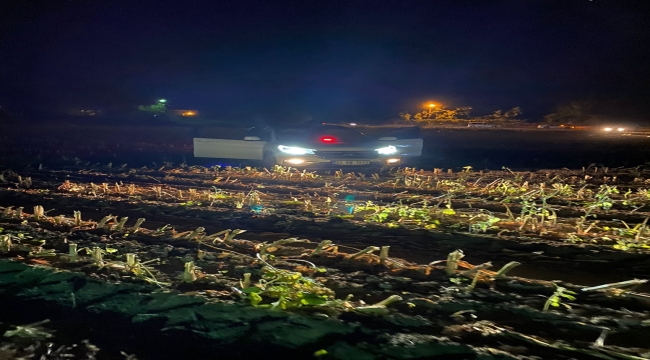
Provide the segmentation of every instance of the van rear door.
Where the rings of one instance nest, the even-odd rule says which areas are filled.
[[[264,147],[267,142],[258,140],[238,140],[222,139],[200,138],[194,138],[194,156],[204,158],[232,159],[251,160],[262,160]]]

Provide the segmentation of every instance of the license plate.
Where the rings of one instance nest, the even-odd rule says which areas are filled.
[[[370,161],[355,161],[348,160],[344,161],[335,161],[332,163],[339,165],[366,165],[370,164]]]

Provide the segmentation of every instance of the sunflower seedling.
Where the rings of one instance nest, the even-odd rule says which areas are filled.
[[[117,252],[117,249],[111,248],[106,248],[106,250],[104,250],[98,247],[95,247],[91,248],[85,248],[81,250],[83,250],[92,257],[94,264],[101,268],[102,267],[106,264],[103,258],[103,255]]]
[[[199,236],[200,235],[204,233],[205,229],[204,227],[197,227],[197,228],[187,235],[186,238],[188,240],[193,240]]]
[[[375,246],[370,246],[354,254],[350,255],[350,259],[355,259],[363,255],[367,254],[371,254],[376,251],[380,251],[380,248]]]
[[[51,320],[47,319],[45,320],[21,326],[15,326],[15,330],[8,330],[4,333],[3,337],[16,337],[26,339],[37,339],[41,340],[53,337],[52,331],[45,329],[42,325],[47,323]]]
[[[569,305],[562,303],[562,298],[572,301],[576,300],[575,296],[576,292],[570,291],[563,287],[556,286],[556,291],[548,298],[543,307],[543,311],[548,311],[551,306],[556,307],[563,306],[568,309],[572,309]]]
[[[250,287],[251,285],[251,273],[245,273],[243,276],[243,280],[240,281],[240,285],[241,289],[246,289]]]
[[[115,226],[113,230],[116,231],[121,231],[124,227],[125,223],[128,221],[128,217],[122,217],[119,221]]]
[[[28,256],[33,257],[46,257],[55,256],[57,255],[55,250],[53,249],[46,249],[41,246],[38,246],[28,253]]]
[[[63,225],[65,222],[65,216],[63,215],[60,215],[53,217],[52,220],[55,225]]]
[[[97,185],[91,182],[90,184],[91,188],[91,191],[92,195],[96,197],[97,196],[97,192],[99,188],[98,187]]]
[[[453,275],[456,271],[458,268],[458,262],[465,256],[462,250],[455,250],[449,254],[446,263],[446,273],[449,275]]]
[[[135,275],[137,278],[153,284],[157,285],[161,287],[171,285],[171,284],[158,281],[155,277],[151,271],[151,268],[147,264],[160,261],[158,258],[142,262],[138,259],[136,254],[132,253],[126,253],[126,264],[123,269]]]
[[[107,223],[115,218],[116,217],[112,215],[108,215],[106,216],[105,216],[97,223],[96,228],[103,228]]]
[[[494,265],[490,262],[486,262],[475,266],[471,269],[460,272],[461,275],[466,276],[472,276],[476,273],[480,273],[482,271],[480,270],[485,270],[490,268]]]
[[[0,235],[0,251],[3,252],[8,252],[11,250],[12,244],[11,237],[8,235]]]
[[[191,262],[186,262],[184,265],[184,271],[181,277],[183,281],[187,283],[191,283],[197,280],[198,276],[197,275],[198,268],[195,266],[193,261],[189,261]]]
[[[34,219],[37,221],[43,218],[45,213],[43,206],[39,205],[35,205],[37,206],[34,206]]]
[[[136,233],[139,229],[142,224],[145,220],[145,218],[138,218],[136,222],[132,229],[131,229],[133,233]]]
[[[494,277],[495,278],[500,278],[505,277],[506,273],[518,266],[520,265],[520,263],[515,261],[512,261],[503,266],[496,274]]]
[[[390,246],[382,246],[380,250],[380,264],[385,265],[388,258],[388,254],[389,252]]]
[[[225,237],[223,241],[226,242],[230,241],[234,239],[234,237],[247,231],[247,230],[236,229],[231,232],[228,233]]]
[[[278,240],[270,244],[263,244],[259,251],[259,255],[265,260],[267,256],[267,252],[277,250],[281,246],[292,243],[309,243],[310,241],[305,239],[291,238],[286,239]]]
[[[388,310],[387,306],[395,302],[402,301],[402,297],[398,295],[392,295],[387,298],[373,305],[355,307],[354,310],[361,313],[365,314],[376,315],[380,315],[387,314]]]
[[[23,180],[21,176],[18,176],[18,186],[23,186],[27,188],[30,188],[32,185],[32,179],[31,177],[27,177],[24,179]]]
[[[154,233],[153,235],[158,235],[162,234],[166,231],[171,228],[171,225],[167,224],[162,227],[157,229]]]
[[[217,242],[226,242],[230,241],[234,239],[234,237],[247,231],[248,230],[243,230],[237,229],[235,230],[227,229],[208,236],[201,240],[210,241],[212,241],[213,244]],[[224,235],[223,239],[219,236]]]
[[[313,251],[311,255],[311,256],[318,255],[324,250],[333,246],[333,242],[330,240],[322,240]]]
[[[3,215],[5,217],[11,217],[13,214],[13,207],[11,206],[4,208]]]
[[[79,211],[75,211],[73,212],[74,216],[75,226],[80,226],[82,225],[81,212]]]
[[[74,262],[73,263],[78,261],[78,245],[75,243],[69,243],[69,250],[68,254],[70,262]]]
[[[471,283],[470,284],[465,290],[465,291],[470,292],[474,289],[478,281],[481,276],[481,272],[479,271],[477,271],[473,278]]]

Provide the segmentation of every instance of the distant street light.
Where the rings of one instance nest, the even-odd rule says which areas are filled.
[[[165,99],[161,99],[157,101],[161,103],[166,103],[167,100]]]
[[[428,117],[430,120],[432,113],[433,109],[436,105],[432,103],[428,104],[429,109],[428,112]]]

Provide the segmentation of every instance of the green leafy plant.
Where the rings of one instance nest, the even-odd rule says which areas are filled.
[[[261,277],[257,283],[251,286],[240,289],[253,306],[284,310],[309,306],[315,306],[334,305],[335,295],[334,291],[320,284],[313,279],[305,277],[300,273],[287,270],[278,269],[268,265],[262,268],[262,273]],[[247,282],[245,278],[242,282],[242,286],[250,284],[250,277]]]
[[[481,232],[484,233],[491,229],[496,229],[499,227],[494,225],[500,221],[501,219],[492,215],[491,213],[483,213],[475,216],[469,219],[470,223],[469,227],[469,231],[475,233]],[[480,219],[480,221],[473,221],[477,219]]]
[[[109,254],[117,252],[117,249],[111,248],[102,249],[99,247],[93,247],[91,248],[83,248],[80,250],[85,252],[92,257],[94,264],[99,267],[105,267],[106,263],[103,258],[105,254]]]

